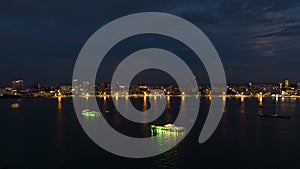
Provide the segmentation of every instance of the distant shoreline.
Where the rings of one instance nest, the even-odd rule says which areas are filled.
[[[62,98],[75,98],[73,97],[82,98],[105,98],[116,98],[114,97],[123,98],[136,98],[151,97],[149,98],[156,97],[163,97],[163,95],[125,95],[115,96],[108,95],[104,96],[102,95],[98,95],[80,96],[69,95],[67,96],[54,96],[48,97],[50,96],[40,97],[35,97],[29,96],[31,97],[23,96],[11,96],[0,97],[0,99],[14,99],[31,98],[35,99],[42,98],[59,99],[58,98],[64,99]],[[215,96],[211,95],[164,95],[166,97],[195,97],[210,98],[215,97],[219,98],[223,97],[228,98],[300,98],[300,96],[296,95],[288,96],[264,96],[246,95],[217,95]]]

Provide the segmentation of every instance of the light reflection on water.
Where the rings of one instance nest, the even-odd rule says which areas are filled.
[[[279,119],[264,119],[257,116],[258,113],[272,113],[277,112],[283,114],[295,114],[300,109],[295,105],[299,104],[299,99],[281,99],[260,97],[254,98],[241,98],[237,99],[224,97],[222,101],[227,103],[221,123],[219,127],[211,140],[212,146],[218,149],[213,148],[209,151],[218,153],[212,156],[199,154],[199,159],[204,159],[203,165],[205,166],[205,158],[209,165],[212,157],[216,161],[221,160],[216,157],[220,154],[225,157],[229,154],[238,160],[237,164],[244,161],[242,156],[238,156],[231,154],[232,149],[236,152],[247,150],[252,155],[257,156],[259,162],[265,159],[278,159],[283,157],[277,154],[280,152],[284,154],[287,150],[281,150],[273,155],[269,149],[269,144],[272,146],[284,145],[286,141],[281,142],[277,141],[269,142],[275,139],[280,140],[284,137],[294,138],[296,137],[291,135],[283,136],[277,133],[281,130],[290,130],[295,127],[300,129],[299,125],[287,125],[286,121]],[[150,124],[142,124],[142,126],[129,126],[122,116],[120,116],[112,104],[111,98],[103,98],[98,101],[102,111],[109,109],[110,113],[103,115],[111,124],[115,128],[121,130],[126,134],[147,137],[151,136]],[[159,156],[153,158],[152,167],[148,168],[181,168],[186,165],[182,162],[184,158],[192,158],[188,155],[184,156],[185,149],[190,154],[198,154],[199,148],[189,147],[185,142],[175,147],[169,151]],[[185,99],[192,99],[189,97],[175,98],[167,96],[167,102],[166,109],[163,115],[153,123],[161,125],[173,122],[176,118],[176,113],[180,108],[179,104],[182,103],[181,108],[183,114],[188,114],[190,107],[185,104]],[[163,147],[167,144],[173,144],[178,138],[183,137],[186,133],[182,135],[172,133],[158,134],[156,140],[158,146],[153,148],[159,148]],[[147,101],[148,97],[137,98],[134,99],[126,97],[118,97],[118,103],[124,103],[128,106],[128,102],[138,102],[138,99],[142,99],[140,110],[145,110],[150,106],[156,108],[156,104],[161,98],[153,98],[155,103],[151,106]],[[200,106],[206,107],[210,105],[211,98],[201,98]],[[223,161],[223,166],[232,166],[232,163],[227,163]],[[205,113],[206,110],[202,108],[200,114]],[[195,166],[199,165],[199,161],[194,161]],[[191,119],[186,119],[182,123],[187,123]],[[195,125],[200,132],[201,126]],[[254,160],[253,167],[258,166]],[[277,166],[268,164],[263,166]],[[243,156],[250,158],[247,154]],[[89,119],[91,122],[96,119]],[[288,150],[292,151],[293,147]],[[294,147],[295,151],[298,149]]]
[[[156,167],[161,168],[176,168],[180,167],[178,163],[180,161],[178,147],[174,147],[174,148],[167,152],[157,157],[155,157],[155,163]],[[166,132],[164,133],[155,134],[153,133],[151,134],[156,136],[156,141],[158,146],[154,148],[161,149],[166,146],[168,146],[165,144],[170,144],[172,145],[176,143],[177,139],[181,138],[179,137],[183,137],[186,135],[182,132]]]
[[[56,151],[58,151],[59,152],[57,158],[58,164],[56,165],[60,166],[63,161],[64,157],[66,153],[65,151],[66,147],[66,133],[64,123],[65,119],[64,119],[62,103],[62,99],[63,98],[59,97],[57,99],[57,110],[56,127],[56,138]]]
[[[134,135],[139,134],[139,137],[147,137],[151,136],[150,131],[150,125],[154,124],[157,125],[163,125],[167,124],[172,123],[176,120],[177,115],[180,109],[183,117],[181,121],[178,121],[178,124],[184,125],[192,122],[196,119],[189,119],[189,111],[194,111],[194,106],[188,106],[184,103],[186,99],[194,99],[199,100],[198,98],[192,97],[184,97],[186,96],[173,98],[167,96],[166,108],[164,112],[159,112],[158,107],[159,102],[164,98],[156,97],[150,98],[145,96],[145,97],[138,98],[118,97],[114,105],[111,98],[108,99],[105,97],[98,99],[98,102],[102,116],[98,117],[78,117],[83,118],[87,126],[92,126],[94,122],[100,118],[106,121],[117,130],[123,130],[124,128],[128,128],[127,133],[133,134],[129,132],[138,130],[140,132],[134,133]],[[141,111],[147,111],[151,106],[154,111],[150,113],[155,113],[160,115],[160,117],[154,121],[149,123],[140,123],[144,127],[138,126],[134,129],[132,128],[132,124],[128,124],[129,121],[118,112],[117,111],[119,105],[122,105],[122,113],[129,113],[129,102],[131,102],[135,105],[137,109]],[[87,109],[94,110],[89,108],[89,101],[84,102],[83,109]],[[148,99],[153,99],[153,104],[151,105]],[[148,121],[146,118],[144,121]]]
[[[47,168],[96,168],[102,166],[109,168],[188,168],[192,166],[196,168],[243,168],[246,164],[251,168],[299,168],[300,134],[300,100],[289,98],[246,98],[242,102],[241,98],[223,98],[227,105],[220,124],[213,136],[207,143],[201,145],[197,143],[198,132],[200,132],[204,118],[210,104],[209,98],[201,98],[199,123],[195,124],[195,129],[187,139],[169,151],[159,156],[142,160],[131,160],[115,156],[103,150],[93,143],[84,133],[80,126],[69,98],[55,99],[33,99],[13,100],[0,100],[1,114],[0,132],[1,136],[0,147],[0,163],[9,168],[38,168],[42,166],[50,166]],[[91,124],[97,120],[106,120],[115,128],[130,136],[145,137],[151,136],[150,124],[133,125],[128,123],[116,110],[110,98],[98,98],[100,110],[104,112],[100,117],[86,118],[86,122]],[[174,121],[179,110],[178,105],[184,99],[171,97],[167,103],[167,108],[164,114],[153,123],[161,125]],[[168,134],[157,135],[156,140],[159,146],[154,148],[159,148],[180,138],[180,135]],[[118,103],[137,102],[140,110],[144,110],[150,105],[143,97],[136,100],[126,97],[119,97]],[[261,113],[278,113],[284,115],[292,115],[291,119],[283,119],[261,118],[256,114]],[[17,101],[21,103],[20,109],[11,109],[11,103]],[[184,113],[188,114],[190,107],[183,103]],[[156,97],[153,107],[162,98]],[[86,108],[89,108],[89,98],[85,103]],[[182,122],[189,122],[188,118]],[[104,111],[109,109],[109,114]],[[185,100],[190,98],[185,96]]]

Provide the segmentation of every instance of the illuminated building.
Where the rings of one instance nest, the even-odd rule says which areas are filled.
[[[284,83],[284,87],[285,89],[289,88],[289,80],[287,79],[285,79]]]
[[[281,91],[283,87],[283,83],[279,83],[279,84]]]
[[[105,82],[101,82],[103,83],[99,86],[98,87],[99,92],[102,94],[107,93],[105,94],[109,95],[111,91],[111,87],[112,87],[110,83],[107,81],[103,81]]]
[[[67,85],[64,85],[60,86],[60,91],[62,95],[71,95],[72,93],[72,86]]]
[[[146,95],[148,91],[148,86],[144,85],[140,85],[142,86],[139,86],[139,93],[143,93],[141,94]]]
[[[73,82],[73,86],[78,86],[78,79],[74,79]]]
[[[74,79],[72,83],[72,94],[77,95],[81,94],[80,93],[80,86],[78,86],[78,79]]]
[[[247,85],[249,85],[249,90],[251,91],[252,90],[252,86],[253,84],[251,82]]]
[[[5,92],[4,90],[0,88],[0,96],[2,96],[6,93]]]
[[[14,90],[23,90],[24,88],[24,84],[23,80],[16,80],[12,82],[12,86]]]
[[[289,89],[288,87],[285,91],[286,95],[294,95],[296,92],[295,88],[291,87]]]
[[[82,88],[80,89],[81,91],[81,95],[94,95],[92,93],[93,91],[91,87],[91,86],[90,82],[88,82],[84,81],[82,85]]]

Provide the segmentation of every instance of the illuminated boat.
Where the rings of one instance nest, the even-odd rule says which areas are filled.
[[[18,109],[20,106],[20,104],[18,103],[14,103],[10,106],[14,109]]]
[[[151,125],[151,130],[155,133],[170,132],[182,132],[184,131],[184,127],[176,126],[172,124],[167,124],[163,126],[161,126]]]
[[[276,114],[278,113],[274,114],[266,114],[260,113],[259,115],[260,117],[264,117],[277,118],[289,118],[292,116],[287,116]]]
[[[90,116],[88,117],[100,116],[100,113],[95,111],[91,111],[88,109],[84,110],[82,112],[83,117],[84,116]]]

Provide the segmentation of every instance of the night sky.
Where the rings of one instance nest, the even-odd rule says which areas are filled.
[[[299,70],[300,64],[300,0],[276,0],[272,1],[262,0],[233,0],[229,1],[223,0],[167,0],[133,0],[129,1],[121,0],[74,0],[70,1],[62,0],[1,0],[0,5],[0,53],[1,57],[0,68],[0,85],[9,84],[12,80],[21,78],[28,84],[38,81],[45,84],[71,83],[73,68],[77,57],[86,40],[97,30],[107,23],[122,16],[139,12],[163,12],[173,14],[184,18],[198,26],[211,40],[219,54],[224,66],[228,82],[278,82],[288,77],[293,83],[300,82]],[[130,42],[123,44],[123,49],[129,46],[131,50],[147,47],[146,43],[153,43],[157,37],[145,36],[144,39],[134,39]],[[186,51],[185,47],[169,39],[165,41],[168,45],[163,47],[171,50]],[[193,61],[191,67],[196,68],[195,72],[204,70]],[[112,54],[117,58],[127,52],[118,51]],[[108,61],[113,65],[116,60],[112,58]],[[198,80],[203,74],[197,74]],[[118,48],[122,49],[122,45]]]

